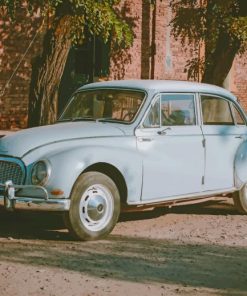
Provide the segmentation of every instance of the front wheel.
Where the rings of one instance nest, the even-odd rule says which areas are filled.
[[[102,238],[109,234],[117,223],[120,211],[120,197],[118,189],[114,182],[107,176],[98,172],[88,172],[81,175],[76,182],[71,194],[71,201],[70,210],[64,214],[65,223],[71,233],[76,239],[83,240],[94,240]]]
[[[247,184],[245,184],[239,191],[234,193],[233,198],[235,207],[238,211],[239,213],[243,214],[247,214]]]

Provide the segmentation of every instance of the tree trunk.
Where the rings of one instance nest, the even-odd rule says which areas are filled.
[[[67,15],[58,18],[54,23],[55,25],[47,31],[44,38],[43,51],[41,55],[35,58],[32,64],[32,72],[29,96],[29,110],[28,125],[31,127],[53,123],[57,118],[58,92],[60,82],[71,45],[71,16]]]
[[[219,37],[217,41],[216,45],[213,51],[208,49],[207,48],[207,42],[205,42],[206,46],[205,59],[205,70],[202,78],[202,82],[214,84],[219,86],[223,86],[223,84],[232,66],[232,64],[236,55],[239,50],[240,46],[240,41],[236,39],[233,41],[231,37],[226,33],[222,32]]]

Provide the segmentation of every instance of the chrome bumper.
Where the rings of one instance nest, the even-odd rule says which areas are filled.
[[[3,195],[0,195],[0,206],[4,206],[8,210],[12,211],[15,209],[31,210],[36,211],[34,210],[45,211],[68,211],[70,207],[70,199],[50,199],[47,191],[44,187],[40,186],[26,185],[15,185],[10,181],[8,181],[4,184],[0,184],[0,190],[3,191]],[[38,189],[44,192],[44,198],[39,198],[20,196],[16,196],[15,193],[16,189],[28,189],[26,188]]]

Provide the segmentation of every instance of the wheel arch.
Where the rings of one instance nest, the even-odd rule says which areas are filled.
[[[119,191],[121,202],[122,204],[126,205],[127,203],[127,199],[128,191],[126,181],[124,177],[120,171],[119,170],[119,169],[112,165],[108,163],[103,162],[100,162],[93,164],[86,168],[81,174],[88,172],[94,171],[102,173],[106,175],[113,180],[113,181],[116,185]]]

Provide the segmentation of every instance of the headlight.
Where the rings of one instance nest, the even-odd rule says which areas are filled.
[[[49,163],[47,161],[41,160],[43,161],[37,161],[39,162],[35,163],[32,169],[31,176],[32,184],[35,185],[44,185],[47,181],[50,175],[51,168]]]

